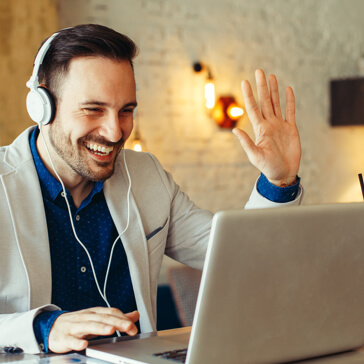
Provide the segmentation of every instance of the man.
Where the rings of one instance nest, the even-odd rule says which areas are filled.
[[[108,28],[97,25],[81,25],[60,31],[51,41],[37,75],[43,91],[55,100],[50,119],[26,130],[9,146],[0,149],[0,227],[1,231],[0,278],[0,346],[17,346],[30,353],[45,351],[62,352],[84,349],[91,338],[122,332],[131,335],[156,330],[156,295],[159,272],[164,254],[195,268],[202,268],[213,214],[194,205],[152,155],[127,151],[123,153],[122,149],[133,128],[133,115],[137,106],[133,62],[137,47],[130,39]],[[269,75],[269,91],[263,71],[257,70],[256,78],[261,110],[256,105],[249,82],[241,83],[248,115],[253,125],[256,138],[255,144],[243,130],[234,130],[250,160],[262,173],[246,207],[269,207],[299,203],[302,193],[297,176],[301,153],[299,136],[295,123],[293,89],[286,89],[287,106],[284,120],[280,109],[277,80]],[[33,119],[32,102],[32,95],[27,107]]]

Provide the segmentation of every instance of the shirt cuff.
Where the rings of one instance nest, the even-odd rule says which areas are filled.
[[[33,328],[35,336],[43,352],[48,353],[49,349],[48,344],[49,334],[51,329],[54,322],[59,316],[68,311],[55,310],[57,311],[45,311],[36,316],[33,322]]]
[[[297,181],[294,185],[286,187],[280,187],[276,186],[269,182],[265,175],[261,174],[257,184],[257,189],[260,194],[267,199],[274,202],[280,203],[284,203],[292,201],[296,198],[299,190],[300,179],[297,175]]]

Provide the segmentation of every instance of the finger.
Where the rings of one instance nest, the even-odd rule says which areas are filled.
[[[115,308],[108,308],[105,310],[101,307],[96,309],[98,312],[102,312],[101,315],[105,315],[106,314],[104,322],[114,327],[119,331],[125,332],[129,335],[135,335],[138,331],[137,327],[133,324],[138,321],[140,316],[138,311],[132,311],[134,312],[124,314],[123,312]]]
[[[259,101],[263,117],[267,119],[273,116],[274,114],[270,96],[269,93],[267,84],[264,72],[262,70],[258,69],[255,73]]]
[[[130,335],[134,335],[138,332],[137,328],[132,320],[123,314],[122,318],[119,316],[115,316],[104,314],[96,314],[89,316],[85,316],[83,321],[80,322],[81,326],[77,328],[71,333],[79,337],[90,334],[97,335],[109,335],[114,334],[115,330],[126,333]]]
[[[130,313],[126,313],[125,316],[131,320],[131,321],[135,323],[135,322],[139,320],[140,316],[139,312],[138,311],[134,311]]]
[[[87,340],[79,339],[71,336],[67,336],[63,340],[59,342],[55,342],[50,339],[49,342],[49,350],[50,350],[54,353],[64,353],[72,351],[81,351],[86,349],[88,345],[88,341]]]
[[[255,144],[245,131],[244,131],[240,129],[236,128],[232,130],[234,131],[233,132],[238,138],[250,161],[255,165],[255,161],[257,157],[258,149]]]
[[[125,333],[132,336],[136,334],[138,330],[134,324],[129,321],[125,321],[122,323],[109,324],[97,321],[89,321],[85,322],[70,323],[70,325],[64,332],[65,336],[69,337],[73,337],[79,339],[88,339],[92,337],[103,336],[109,336],[113,334],[117,331]]]
[[[112,312],[112,314],[104,315],[103,313],[103,319],[102,323],[106,324],[114,328],[118,331],[126,333],[129,335],[133,335],[137,334],[138,330],[134,323],[139,319],[139,311],[134,311],[130,313],[124,314],[120,310],[116,309],[110,309]]]
[[[88,344],[88,341],[83,339],[79,339],[71,337],[69,337],[69,348],[70,350],[81,351],[87,348]]]
[[[118,316],[118,315],[123,316],[124,316],[124,314],[123,312],[116,308],[110,307],[105,307],[99,306],[101,307],[94,307],[87,309],[81,310],[75,312],[84,313],[89,313],[108,314]]]
[[[118,318],[120,319],[124,319],[129,320],[129,316],[128,315],[132,314],[132,317],[137,314],[139,319],[139,315],[138,311],[133,311],[132,313],[124,314],[123,312],[116,308],[110,307],[112,308],[106,307],[95,307],[93,308],[80,311],[79,312],[83,314],[87,313],[94,314],[98,314],[105,315]],[[93,319],[91,315],[91,320]]]
[[[138,330],[133,321],[119,310],[115,308],[111,308],[95,307],[97,308],[88,309],[61,315],[55,322],[58,326],[63,325],[62,331],[65,331],[76,337],[81,338],[88,335],[110,335],[115,332],[115,330],[128,333],[128,334],[132,335],[136,334]],[[131,313],[131,318],[136,320],[140,317],[138,311]]]
[[[86,340],[76,338],[72,336],[68,336],[62,340],[62,343],[56,343],[52,345],[50,341],[49,346],[49,348],[52,352],[61,354],[62,353],[66,353],[70,351],[81,351],[86,349],[88,345],[88,341]]]
[[[275,115],[279,118],[282,118],[279,95],[278,84],[276,77],[273,75],[269,75],[268,80],[269,78],[269,86],[271,102],[273,106],[273,110]]]
[[[262,117],[259,109],[256,102],[249,82],[245,80],[244,79],[241,83],[241,86],[245,105],[248,115],[249,119],[253,125],[257,125],[262,121]]]
[[[124,320],[121,326],[120,325],[122,331],[131,336],[133,336],[137,334],[138,333],[138,329],[135,324],[136,320],[137,322],[139,318],[139,314],[138,317],[138,318],[131,320],[128,321]],[[119,328],[118,331],[120,331]]]
[[[66,327],[63,328],[66,335],[81,339],[91,336],[106,336],[110,335],[114,333],[116,329],[115,329],[114,325],[107,323],[99,321],[94,321],[86,320],[88,321],[74,322],[68,322]]]
[[[291,87],[287,87],[286,90],[286,104],[285,117],[286,121],[292,124],[295,124],[295,98],[294,93]]]

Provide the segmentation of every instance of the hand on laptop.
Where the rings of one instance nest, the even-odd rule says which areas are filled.
[[[55,321],[49,335],[49,350],[56,353],[65,353],[73,350],[76,351],[84,350],[88,345],[88,340],[98,336],[106,336],[114,334],[115,331],[124,332],[132,336],[136,334],[138,330],[134,323],[139,319],[139,313],[136,311],[124,314],[119,310],[115,308],[97,307],[93,308],[61,314]]]
[[[259,100],[260,102],[260,111],[256,102],[249,82],[245,80],[242,83],[242,90],[246,108],[249,118],[252,124],[255,136],[255,144],[246,132],[240,129],[234,129],[234,132],[238,137],[242,146],[247,154],[250,161],[256,167],[267,177],[270,182],[278,186],[283,186],[288,185],[294,182],[299,169],[301,154],[301,148],[299,134],[295,122],[295,100],[293,90],[289,87],[286,88],[286,106],[285,115],[283,119],[280,105],[277,81],[275,75],[269,75],[269,90],[263,70],[257,70],[255,74]]]

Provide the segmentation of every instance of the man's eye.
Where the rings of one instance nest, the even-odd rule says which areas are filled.
[[[101,111],[101,109],[97,108],[85,108],[84,111],[87,114],[91,114],[100,113]]]
[[[125,108],[127,109],[122,109],[120,115],[129,116],[131,114],[133,114],[134,108]]]

